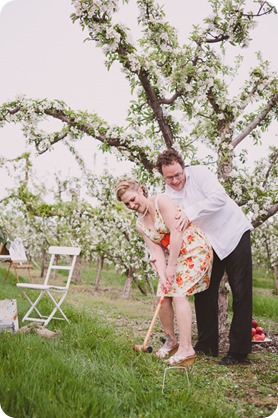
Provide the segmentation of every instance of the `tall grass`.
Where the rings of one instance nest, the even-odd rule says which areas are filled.
[[[260,354],[252,354],[252,364],[247,367],[236,366],[230,370],[217,364],[217,360],[201,356],[196,363],[189,371],[190,386],[188,388],[185,370],[168,370],[163,394],[162,389],[163,376],[166,364],[152,355],[133,351],[132,346],[139,341],[138,335],[133,333],[128,326],[118,331],[116,327],[108,322],[106,312],[111,303],[110,299],[98,306],[98,299],[87,293],[86,297],[81,293],[77,295],[78,303],[64,303],[64,308],[71,323],[51,321],[48,329],[61,329],[62,335],[52,340],[44,339],[34,333],[0,333],[0,404],[6,414],[15,418],[143,418],[178,418],[182,417],[195,418],[219,418],[266,417],[275,411],[275,381],[277,362],[275,354],[265,352],[263,359]],[[12,276],[0,289],[0,298],[16,298],[20,319],[29,306],[22,297],[15,285],[15,280]],[[128,302],[118,301],[122,314],[129,315]],[[140,300],[133,303],[144,308]],[[94,309],[87,309],[90,303]],[[117,307],[115,302],[113,309]]]
[[[119,336],[115,336],[113,329],[95,322],[90,317],[79,312],[71,313],[71,326],[65,324],[61,326],[63,337],[55,340],[44,340],[34,334],[17,334],[1,333],[0,399],[3,410],[9,415],[16,418],[24,417],[53,417],[57,418],[106,417],[161,417],[164,411],[168,411],[170,417],[186,416],[191,417],[201,416],[222,417],[221,409],[211,397],[209,407],[205,400],[208,396],[196,403],[197,397],[205,395],[206,391],[198,375],[192,375],[191,378],[199,388],[199,393],[187,391],[185,375],[177,372],[174,386],[171,390],[170,400],[162,396],[161,388],[163,367],[160,361],[152,356],[142,353],[136,353],[131,350],[131,343]],[[236,416],[231,406],[225,407],[229,417]]]
[[[274,290],[274,284],[273,275],[271,271],[268,275],[265,269],[255,269],[257,268],[253,269],[253,286],[254,288],[267,289]]]
[[[278,297],[274,295],[268,295],[256,294],[254,291],[253,298],[253,313],[254,315],[259,317],[260,316],[271,319],[273,321],[278,323]]]

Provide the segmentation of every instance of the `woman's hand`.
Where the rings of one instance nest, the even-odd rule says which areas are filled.
[[[180,232],[184,231],[189,221],[189,220],[184,212],[179,209],[175,217],[176,221],[176,229]]]
[[[161,277],[159,280],[159,285],[161,288],[162,292],[166,293],[170,290],[172,281],[170,280],[168,280],[170,279],[166,277],[162,279]]]
[[[176,274],[176,263],[175,265],[173,264],[168,264],[166,268],[166,278],[171,281],[172,284],[172,280],[175,278]]]
[[[164,278],[160,278],[160,284],[162,291],[166,292],[166,293],[171,289],[172,283],[176,275],[176,266],[174,265],[168,265],[166,268],[166,277]]]

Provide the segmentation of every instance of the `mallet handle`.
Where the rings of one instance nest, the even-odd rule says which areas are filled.
[[[150,326],[143,343],[143,347],[146,347],[147,343],[152,331],[156,320],[160,309],[164,298],[165,296],[165,292],[160,298],[160,299],[157,306],[152,320]]]

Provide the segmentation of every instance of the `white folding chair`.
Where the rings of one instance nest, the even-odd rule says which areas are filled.
[[[33,268],[32,264],[29,262],[26,256],[25,249],[21,238],[17,237],[11,244],[11,245],[8,252],[10,256],[9,265],[4,278],[4,282],[5,282],[7,277],[8,277],[11,267],[13,267],[15,274],[17,282],[19,282],[18,272],[16,271],[21,270],[27,270],[29,275],[30,281],[31,282],[32,282],[32,278],[30,270],[34,269]]]
[[[61,306],[67,295],[72,277],[77,257],[80,253],[81,249],[78,247],[66,247],[50,246],[49,251],[51,257],[46,276],[43,284],[25,283],[17,283],[17,285],[31,305],[31,307],[22,319],[23,322],[27,320],[39,322],[43,323],[45,328],[52,319],[63,320],[69,321],[64,312],[62,311]],[[54,304],[54,308],[49,315],[42,315],[37,306],[44,295],[48,296]],[[68,277],[64,286],[52,284],[53,279],[51,273],[57,270],[64,270],[68,271]],[[55,263],[57,256],[70,256],[71,261],[69,265],[59,265]],[[40,292],[37,298],[33,301],[31,300],[29,291],[38,291]],[[37,312],[37,317],[32,317],[30,316],[33,311]],[[62,315],[58,317],[54,316],[57,311]]]

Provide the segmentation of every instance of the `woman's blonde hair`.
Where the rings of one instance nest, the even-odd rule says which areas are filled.
[[[125,192],[129,190],[133,190],[137,191],[141,188],[145,197],[148,197],[148,192],[146,187],[142,185],[141,185],[134,179],[126,177],[121,177],[123,178],[119,178],[115,186],[115,191],[117,200],[121,201],[123,196]]]

